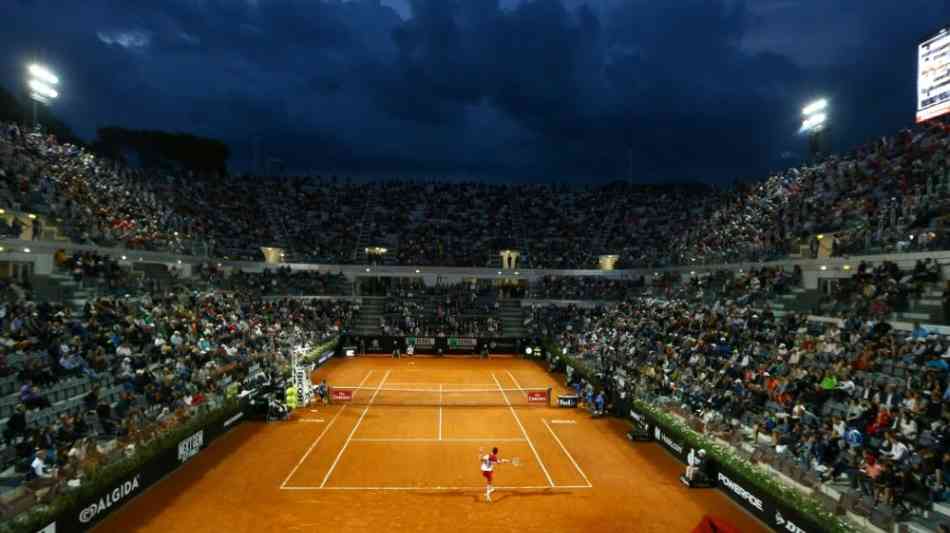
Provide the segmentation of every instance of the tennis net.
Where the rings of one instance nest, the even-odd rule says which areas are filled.
[[[443,387],[439,388],[402,388],[382,387],[384,388],[335,386],[330,388],[330,399],[334,403],[360,405],[421,406],[468,406],[472,407],[483,406],[549,406],[551,399],[551,388],[495,388],[473,389]]]

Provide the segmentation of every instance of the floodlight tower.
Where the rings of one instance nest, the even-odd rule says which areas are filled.
[[[36,128],[38,124],[37,113],[37,105],[40,104],[48,105],[59,96],[59,92],[55,88],[59,83],[59,78],[49,69],[42,65],[33,63],[27,66],[28,78],[28,86],[30,90],[30,98],[33,103],[33,127]]]
[[[829,126],[828,111],[828,103],[827,99],[821,98],[807,104],[802,110],[803,119],[799,133],[806,134],[809,138],[810,154],[813,159],[817,159],[822,152],[822,144]]]

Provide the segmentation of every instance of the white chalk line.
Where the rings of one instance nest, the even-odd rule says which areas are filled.
[[[486,490],[484,486],[373,486],[287,486],[280,489],[285,490],[327,490],[350,491],[472,491],[482,493]],[[495,490],[568,490],[591,489],[591,486],[583,485],[542,485],[540,486],[495,486]]]
[[[592,486],[588,477],[580,467],[574,458],[566,448],[562,442],[545,419],[541,419],[545,426],[559,445],[565,454],[582,477],[588,486]]]
[[[483,442],[487,443],[496,442],[526,442],[526,439],[520,437],[514,438],[440,438],[401,438],[397,437],[391,438],[381,437],[383,438],[353,438],[351,442],[392,442],[396,443],[415,442],[419,442],[423,443],[430,442],[444,442],[448,443],[455,442]]]
[[[518,416],[501,385],[494,373],[491,373],[492,377],[496,384],[517,423],[529,445],[548,482],[549,486],[554,487],[555,485],[548,471],[540,457]]]
[[[342,412],[346,409],[346,405],[344,405],[331,420],[330,422],[313,442],[282,483],[280,488],[283,489],[299,468],[328,431],[333,425]],[[363,379],[362,384],[368,379],[374,370],[370,370]]]
[[[388,370],[381,381],[366,407],[365,407],[356,424],[353,428],[343,446],[340,450],[330,468],[327,472],[321,484],[321,487],[326,485],[327,482],[353,437],[353,436],[361,424],[377,395],[392,371]]]

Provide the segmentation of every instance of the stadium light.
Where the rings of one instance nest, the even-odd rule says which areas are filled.
[[[52,85],[57,85],[59,81],[58,77],[52,72],[44,66],[36,64],[32,64],[27,67],[30,74],[34,78]]]
[[[806,105],[802,110],[802,115],[807,116],[812,115],[821,111],[824,111],[827,107],[828,103],[826,99],[820,99]]]
[[[803,117],[799,133],[808,135],[811,157],[817,159],[823,151],[821,146],[827,143],[827,132],[829,121],[829,101],[824,98],[820,98],[805,105],[802,109],[802,113]]]
[[[45,98],[52,99],[58,97],[58,92],[54,88],[39,80],[33,79],[29,81],[29,85],[33,92],[34,92]]]
[[[824,127],[828,120],[827,107],[828,109],[828,103],[827,99],[822,98],[809,103],[802,108],[802,112],[803,118],[800,130],[803,133],[813,133],[819,131]]]
[[[34,129],[37,125],[37,105],[40,104],[48,105],[59,96],[59,91],[53,87],[59,85],[59,77],[48,68],[42,65],[36,64],[31,64],[27,66],[28,78],[28,86],[30,89],[30,97],[33,102],[33,121]]]
[[[824,112],[806,117],[803,121],[801,127],[801,132],[812,132],[820,130],[825,124],[827,120],[827,116]]]

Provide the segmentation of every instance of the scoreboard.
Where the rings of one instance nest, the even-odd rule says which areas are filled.
[[[944,28],[935,35],[920,43],[918,47],[917,109],[916,120],[919,123],[937,117],[950,112],[950,28]]]

